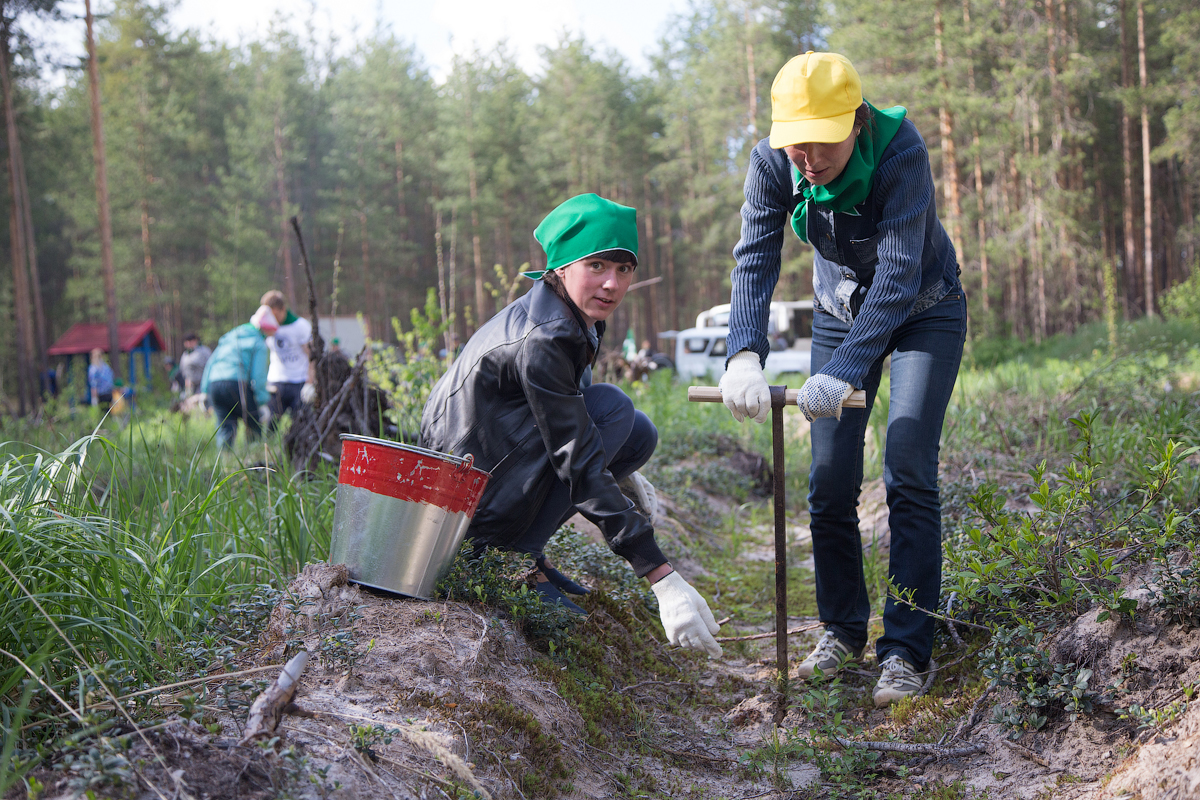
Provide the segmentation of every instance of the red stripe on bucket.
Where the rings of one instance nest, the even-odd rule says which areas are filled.
[[[374,493],[405,501],[429,504],[453,513],[465,513],[472,517],[490,475],[486,472],[465,466],[458,462],[407,449],[401,445],[389,444],[385,445],[356,440],[344,440],[339,471],[339,483],[365,489]]]

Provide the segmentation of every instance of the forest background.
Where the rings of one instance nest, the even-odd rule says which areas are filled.
[[[505,44],[457,57],[440,82],[400,31],[378,30],[339,52],[312,24],[302,36],[277,23],[264,38],[235,47],[172,30],[169,7],[144,0],[119,0],[96,20],[96,57],[106,143],[116,306],[122,319],[154,318],[175,355],[185,332],[196,330],[208,342],[249,316],[265,288],[280,287],[303,311],[308,298],[287,218],[300,215],[324,313],[362,313],[373,337],[394,340],[392,320],[423,306],[430,287],[453,322],[450,346],[526,289],[518,271],[544,258],[531,233],[546,211],[569,196],[589,190],[638,208],[642,246],[637,281],[661,278],[632,292],[615,321],[609,343],[618,343],[631,325],[638,341],[687,326],[696,311],[726,300],[750,148],[770,129],[770,81],[787,57],[809,49],[838,50],[853,59],[875,106],[904,105],[929,146],[940,214],[956,246],[969,296],[976,354],[1006,352],[1096,319],[1155,315],[1185,291],[1196,293],[1200,143],[1200,9],[1190,0],[935,0],[926,4],[885,0],[697,0],[670,24],[647,74],[635,74],[621,57],[570,34],[542,50],[540,69],[525,72]],[[107,320],[86,64],[68,65],[65,81],[46,81],[56,56],[27,35],[22,21],[55,14],[55,0],[1,0],[0,39],[6,127],[0,251],[12,265],[0,274],[0,398],[30,402],[47,345],[75,322]],[[811,297],[811,250],[788,240],[777,299]]]

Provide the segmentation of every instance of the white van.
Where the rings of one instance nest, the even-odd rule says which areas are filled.
[[[680,378],[692,378],[711,375],[714,380],[723,375],[728,354],[726,340],[728,333],[729,304],[721,304],[698,314],[696,327],[679,332],[676,336],[675,367]],[[813,315],[812,300],[802,301],[779,301],[771,303],[768,332],[772,340],[772,349],[766,360],[764,371],[773,374],[798,373],[809,374],[811,365],[811,331]]]

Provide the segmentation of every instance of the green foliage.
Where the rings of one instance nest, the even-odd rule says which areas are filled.
[[[1016,692],[1016,700],[1013,705],[997,707],[993,721],[1012,729],[1014,738],[1024,729],[1038,730],[1042,728],[1054,713],[1065,711],[1074,719],[1079,713],[1091,713],[1097,696],[1087,690],[1093,671],[1073,664],[1054,664],[1041,646],[1043,634],[1024,626],[1013,629],[1002,628],[996,631],[981,660],[983,674],[995,685]]]
[[[1085,413],[1071,420],[1079,435],[1075,456],[1052,486],[1045,461],[1030,472],[1033,488],[1028,497],[1036,509],[1030,513],[1009,510],[996,485],[985,484],[974,494],[970,505],[981,523],[964,531],[948,553],[947,589],[954,592],[976,612],[1002,626],[1028,624],[1041,628],[1079,613],[1094,603],[1103,607],[1101,622],[1111,614],[1132,616],[1137,604],[1118,590],[1117,558],[1129,547],[1152,549],[1161,538],[1164,524],[1169,530],[1177,524],[1174,512],[1167,509],[1165,519],[1152,513],[1178,476],[1180,462],[1197,449],[1180,447],[1175,441],[1149,443],[1142,484],[1133,492],[1110,501],[1102,490],[1102,464],[1093,447],[1094,414]]]
[[[405,333],[399,320],[394,318],[392,323],[398,343],[394,349],[377,342],[372,343],[373,353],[368,365],[369,376],[391,399],[392,405],[384,414],[407,438],[414,438],[420,429],[420,419],[426,401],[434,385],[444,372],[448,362],[438,356],[439,340],[453,321],[442,318],[435,290],[429,288],[425,300],[424,313],[414,307],[410,313],[412,328]]]
[[[1200,325],[1200,270],[1195,270],[1188,279],[1178,284],[1164,294],[1161,301],[1162,313],[1167,319],[1186,323],[1193,325]]]
[[[526,578],[533,566],[531,557],[486,547],[476,554],[473,540],[467,540],[457,554],[448,571],[435,589],[435,595],[448,600],[481,604],[514,620],[528,639],[553,653],[562,650],[567,644],[575,624],[575,615],[560,604],[543,603],[542,596],[530,588]]]
[[[374,761],[378,760],[375,748],[382,744],[390,744],[393,740],[394,734],[393,730],[382,725],[377,724],[369,725],[361,725],[350,723],[348,729],[352,746],[361,754]]]
[[[288,482],[262,468],[246,468],[215,451],[208,426],[202,433],[145,424],[130,428],[124,443],[89,435],[59,452],[31,451],[27,443],[10,443],[0,448],[8,453],[0,470],[0,508],[5,526],[0,542],[0,646],[7,654],[0,675],[0,710],[7,721],[23,716],[38,724],[22,746],[61,736],[66,732],[64,710],[41,686],[22,701],[17,690],[33,671],[45,688],[76,697],[82,710],[104,699],[233,662],[231,644],[263,621],[275,597],[269,586],[327,552],[332,485],[321,480]],[[111,753],[82,753],[71,763],[93,771],[114,762]],[[17,751],[26,766],[43,758],[34,751]],[[85,727],[113,718],[108,713],[86,718]],[[0,781],[8,782],[13,762],[0,765]],[[129,703],[130,713],[152,712]]]

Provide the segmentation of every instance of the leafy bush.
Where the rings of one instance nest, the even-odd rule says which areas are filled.
[[[1097,695],[1088,691],[1088,685],[1093,673],[1090,669],[1076,667],[1074,663],[1054,664],[1041,646],[1044,634],[1023,625],[1015,628],[997,630],[981,661],[983,674],[999,687],[1013,690],[1017,695],[1016,705],[996,708],[994,721],[1018,732],[1024,729],[1041,729],[1054,712],[1064,711],[1075,717],[1081,713],[1091,713]]]
[[[1170,320],[1182,321],[1195,325],[1200,324],[1200,270],[1194,270],[1188,279],[1169,289],[1161,298],[1160,305],[1164,317]]]
[[[441,338],[453,320],[442,316],[435,289],[430,288],[427,293],[424,311],[413,307],[410,317],[413,328],[405,333],[398,318],[393,318],[392,323],[399,344],[397,348],[390,348],[377,342],[372,342],[372,355],[367,369],[370,379],[387,394],[393,406],[384,413],[388,421],[394,425],[404,439],[415,439],[419,430],[422,411],[434,385],[445,371],[449,361],[438,356]]]
[[[530,588],[525,577],[533,568],[532,559],[528,555],[485,548],[476,554],[473,540],[467,540],[456,556],[448,572],[435,589],[436,596],[449,600],[481,604],[509,616],[533,643],[542,645],[552,652],[563,649],[575,624],[575,615],[560,604],[543,603],[542,596]]]

